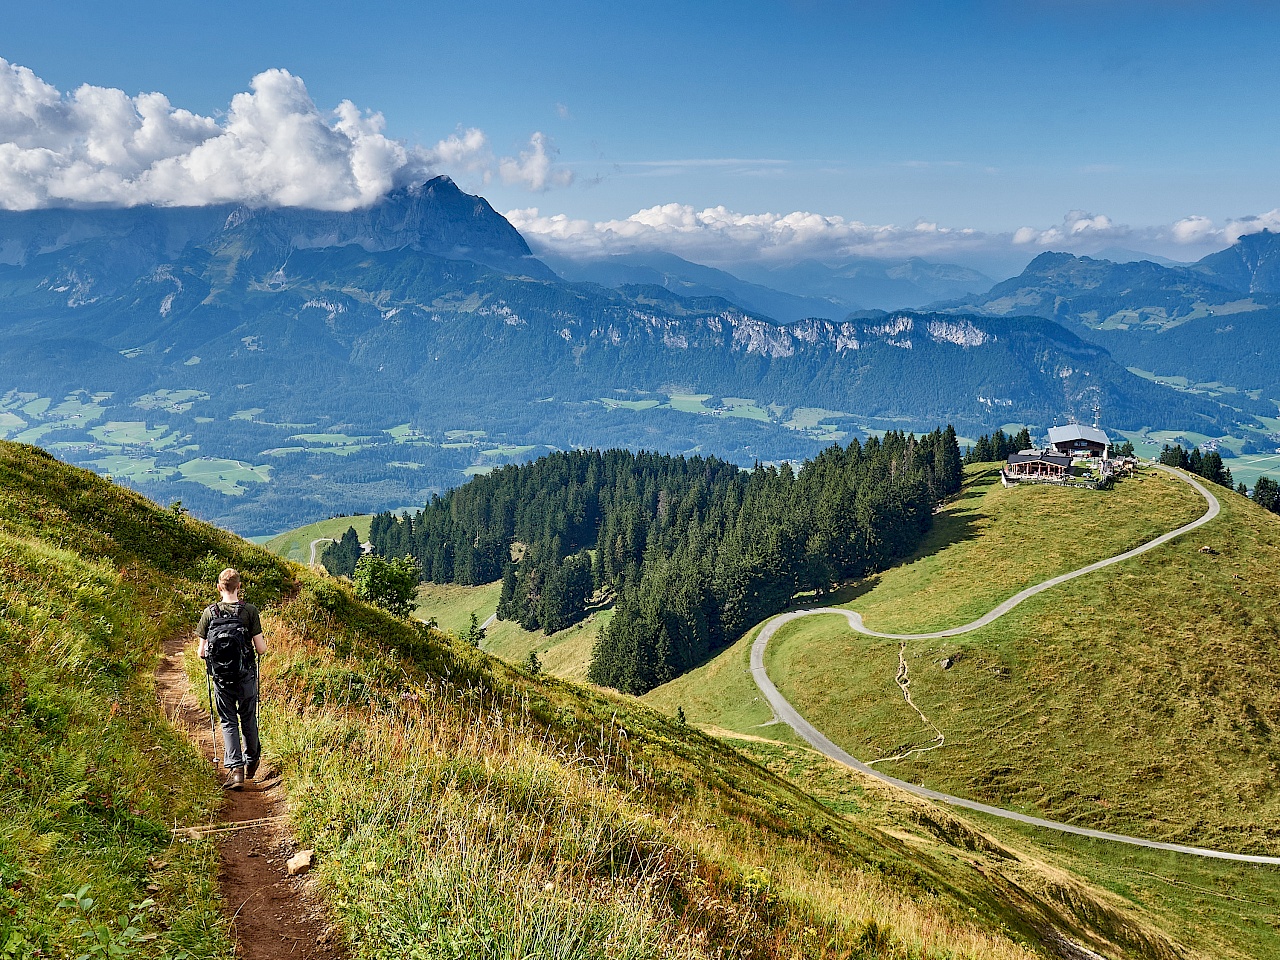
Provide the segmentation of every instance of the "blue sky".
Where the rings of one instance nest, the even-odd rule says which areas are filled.
[[[1190,260],[1269,220],[1278,207],[1280,71],[1271,66],[1280,32],[1280,11],[1265,3],[1137,2],[1114,0],[916,3],[739,2],[610,4],[580,2],[435,4],[375,2],[198,3],[181,0],[114,5],[57,1],[8,5],[0,15],[0,56],[69,97],[81,84],[166,95],[170,104],[221,123],[233,98],[263,71],[282,68],[300,80],[325,115],[344,100],[385,117],[385,138],[428,149],[468,130],[483,132],[484,158],[436,149],[429,162],[505,211],[523,210],[517,225],[552,242],[610,250],[684,233],[682,252],[715,260],[715,245],[767,212],[775,243],[778,218],[801,211],[820,215],[851,252],[966,254],[967,250],[1134,247]],[[662,205],[676,205],[633,222],[628,217]],[[702,210],[726,209],[711,227]]]

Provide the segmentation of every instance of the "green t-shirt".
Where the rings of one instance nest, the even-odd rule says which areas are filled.
[[[259,610],[252,604],[243,601],[239,603],[241,620],[248,627],[248,634],[251,639],[263,633]],[[196,635],[201,639],[206,639],[208,630],[213,618],[212,607],[205,609],[196,628]],[[215,606],[221,609],[224,614],[231,614],[236,605],[219,601]]]

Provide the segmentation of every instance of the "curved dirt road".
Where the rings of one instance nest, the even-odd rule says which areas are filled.
[[[838,746],[805,719],[781,694],[768,676],[764,664],[766,645],[780,626],[801,617],[822,614],[844,615],[853,630],[873,637],[901,640],[945,638],[973,631],[990,624],[1030,597],[1072,579],[1139,555],[1209,522],[1219,514],[1220,505],[1214,494],[1197,480],[1162,465],[1156,467],[1162,470],[1188,483],[1204,497],[1208,506],[1206,512],[1196,520],[1126,552],[1050,579],[1019,592],[978,619],[959,627],[927,633],[902,635],[877,632],[864,627],[860,614],[853,611],[828,607],[794,611],[776,616],[767,622],[753,643],[750,660],[752,676],[778,718],[793,728],[806,742],[831,759],[920,797],[1022,823],[1070,834],[1204,857],[1260,864],[1280,865],[1280,857],[1240,854],[1145,839],[1068,824],[1027,815],[936,791],[889,776],[858,760]]]

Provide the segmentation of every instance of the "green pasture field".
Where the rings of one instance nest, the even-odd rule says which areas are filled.
[[[372,518],[371,514],[358,516],[338,517],[319,521],[279,534],[265,541],[264,545],[268,551],[278,556],[304,564],[308,563],[310,558],[310,545],[313,540],[324,538],[340,539],[348,528],[354,527],[362,542],[368,539]],[[317,561],[324,546],[320,544],[317,548]]]
[[[613,616],[613,608],[608,608],[590,613],[586,619],[557,633],[549,635],[542,631],[530,632],[511,621],[495,621],[488,629],[481,649],[510,663],[522,664],[531,652],[537,653],[542,671],[551,675],[579,682],[585,682],[595,642]]]
[[[162,410],[175,413],[184,413],[188,411],[198,402],[210,399],[209,395],[201,391],[191,389],[181,390],[160,389],[140,397],[132,403],[132,406],[146,410]]]
[[[794,743],[801,742],[788,725],[777,723],[771,708],[755,684],[750,672],[750,649],[759,630],[757,626],[710,661],[645,694],[641,699],[656,710],[668,716],[675,716],[682,709],[688,723],[712,733],[732,732]]]
[[[770,422],[772,418],[767,410],[759,406],[755,400],[747,398],[724,397],[722,401],[724,415],[766,422]]]
[[[1127,367],[1130,373],[1157,384],[1170,387],[1182,392],[1206,394],[1210,396],[1219,396],[1225,394],[1236,394],[1243,392],[1235,386],[1221,383],[1216,381],[1204,382],[1195,382],[1184,376],[1176,375],[1160,375],[1134,367]]]
[[[90,435],[103,444],[109,446],[146,446],[152,449],[161,449],[176,442],[179,437],[175,434],[170,434],[168,426],[164,425],[149,428],[145,421],[109,421],[89,430]]]
[[[712,411],[705,406],[705,401],[711,399],[712,394],[670,394],[668,402],[665,406],[678,411],[703,414],[708,414]]]
[[[156,461],[154,457],[139,458],[120,455],[110,455],[90,462],[113,478],[139,483],[153,482],[170,478],[178,471],[171,467],[156,467]]]
[[[1244,454],[1225,460],[1225,464],[1231,471],[1235,483],[1244,482],[1251,490],[1260,476],[1267,475],[1280,482],[1280,454],[1271,453],[1269,454]]]
[[[55,405],[52,398],[40,397],[36,394],[10,391],[0,401],[0,439],[7,438],[19,442],[36,444],[48,434],[55,431],[87,428],[89,424],[102,417],[106,409],[104,404],[112,395],[100,393],[91,395],[82,390],[67,396]]]
[[[1280,720],[1280,682],[1273,667],[1280,610],[1274,577],[1280,566],[1280,518],[1219,487],[1222,515],[1210,525],[1123,564],[1074,580],[1028,600],[1002,619],[980,631],[944,640],[907,641],[905,649],[914,701],[946,735],[945,747],[881,766],[885,772],[944,791],[1048,817],[1146,837],[1245,852],[1280,853],[1280,795],[1273,772],[1280,759],[1272,730]],[[832,617],[814,617],[781,632],[765,658],[780,690],[810,721],[859,758],[873,759],[932,736],[898,710],[902,699],[893,682],[898,644],[855,634]],[[938,569],[910,563],[880,580],[895,587],[897,607],[874,587],[847,605],[876,609],[870,625],[911,633],[970,618],[972,611],[1012,592],[1007,569],[1038,563],[1034,555],[1061,530],[1088,524],[1085,510],[1025,526],[1023,546],[1000,551],[957,551],[966,541],[938,546]],[[1152,477],[1139,482],[1152,496],[1143,513],[1177,520],[1183,507],[1174,489]],[[950,594],[965,612],[947,617],[940,600]],[[1084,552],[1063,566],[1075,567],[1093,556]],[[1042,563],[1034,579],[1056,572]],[[1123,535],[1109,537],[1112,547],[1128,542]],[[885,706],[868,707],[879,691]]]
[[[210,457],[201,457],[183,462],[178,468],[183,480],[189,480],[236,497],[244,493],[246,483],[270,483],[271,466],[267,465],[254,466],[241,461]]]
[[[611,398],[601,398],[600,402],[608,408],[618,408],[636,411],[641,411],[651,409],[660,406],[661,401],[654,399],[632,400],[622,400]]]
[[[479,454],[483,457],[517,457],[525,455],[537,449],[537,445],[505,445],[481,450]]]
[[[428,436],[413,428],[411,424],[406,423],[384,430],[397,444],[430,445]]]
[[[479,623],[483,624],[496,611],[501,585],[499,581],[491,584],[476,586],[468,586],[456,584],[438,584],[426,582],[420,584],[413,616],[421,620],[435,619],[441,630],[460,637],[469,627],[471,614],[475,614]]]
[[[12,433],[19,432],[27,427],[27,422],[19,416],[9,411],[2,411],[0,414],[0,436],[6,437]]]

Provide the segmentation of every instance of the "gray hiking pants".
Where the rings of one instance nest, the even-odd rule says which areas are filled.
[[[224,749],[224,767],[229,770],[252,764],[260,758],[261,752],[258,724],[258,685],[256,670],[238,682],[223,684],[215,681],[213,686],[216,706],[221,723]]]

